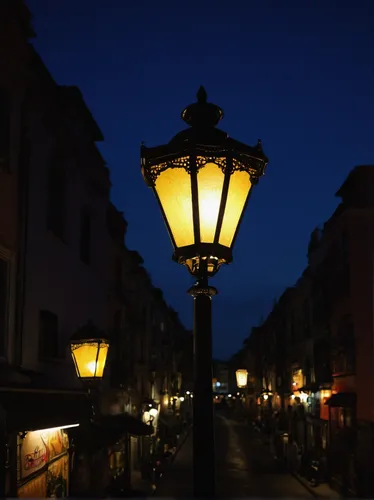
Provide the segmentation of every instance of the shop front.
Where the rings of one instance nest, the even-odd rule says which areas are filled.
[[[69,438],[65,429],[59,428],[27,432],[17,437],[17,496],[21,498],[54,498],[67,497],[69,493],[69,472],[70,468],[69,453]]]
[[[114,415],[101,415],[74,436],[76,460],[85,461],[85,467],[82,466],[82,472],[76,468],[75,479],[75,488],[71,490],[71,494],[78,497],[91,492],[93,496],[105,496],[108,492],[115,496],[128,492],[137,484],[141,474],[141,462],[142,454],[141,445],[143,436],[153,435],[154,430],[152,425],[147,425],[140,420],[127,413],[121,413]],[[82,480],[83,470],[87,476],[87,480]]]
[[[355,461],[356,435],[356,393],[352,392],[335,392],[325,403],[329,409],[329,465],[332,478],[337,489],[344,494],[356,494],[356,473],[354,465]]]
[[[79,429],[80,423],[86,420],[89,407],[85,393],[55,392],[51,390],[46,391],[33,389],[14,389],[0,388],[0,405],[4,414],[2,437],[6,446],[8,459],[2,464],[0,491],[0,497],[45,498],[68,497],[70,489],[70,479],[72,464],[72,448],[69,436],[70,430]]]

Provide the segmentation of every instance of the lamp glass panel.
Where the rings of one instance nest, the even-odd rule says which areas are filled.
[[[221,229],[219,239],[219,243],[224,246],[229,247],[231,246],[237,228],[244,208],[244,206],[252,185],[249,173],[242,171],[234,171],[230,177],[230,181],[226,205]]]
[[[105,366],[109,345],[106,343],[93,342],[87,342],[76,344],[72,344],[71,349],[72,355],[74,359],[78,377],[81,378],[102,378]]]
[[[221,169],[214,163],[208,163],[199,170],[197,175],[198,187],[198,195],[200,226],[200,237],[202,243],[213,243],[216,230],[219,211],[221,201],[224,178],[224,174]]]
[[[99,347],[99,354],[96,367],[96,377],[101,378],[103,377],[109,346],[109,344],[101,343]]]
[[[169,168],[161,173],[157,178],[155,184],[155,188],[177,247],[181,247],[194,244],[194,233],[192,209],[192,201],[190,175],[184,168]]]

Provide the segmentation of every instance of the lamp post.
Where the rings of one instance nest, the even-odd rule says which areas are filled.
[[[106,334],[97,329],[90,321],[76,331],[70,340],[70,347],[71,353],[76,370],[77,376],[80,379],[87,389],[89,396],[92,396],[92,390],[96,390],[99,383],[103,377],[109,348],[109,341]],[[93,416],[95,416],[96,410],[95,405],[93,400],[92,404]]]
[[[194,298],[194,379],[193,430],[194,496],[210,497],[214,495],[214,442],[212,388],[212,346],[211,299],[218,291],[208,284],[208,279],[216,274],[222,264],[229,264],[232,260],[232,251],[240,223],[253,186],[264,173],[268,160],[262,150],[260,140],[253,148],[231,138],[216,126],[223,117],[222,109],[207,101],[207,94],[201,86],[197,95],[197,102],[188,106],[182,113],[182,119],[191,127],[177,134],[168,144],[149,148],[143,144],[141,148],[141,164],[143,176],[148,186],[152,188],[158,202],[174,248],[173,260],[185,266],[197,282],[187,291]]]

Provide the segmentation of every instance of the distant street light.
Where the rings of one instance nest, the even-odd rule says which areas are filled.
[[[173,260],[186,266],[188,270],[196,279],[196,284],[188,291],[194,299],[194,355],[195,369],[193,431],[194,461],[194,496],[213,497],[215,484],[212,382],[212,365],[211,299],[218,291],[208,284],[208,278],[216,274],[222,264],[229,264],[232,260],[232,251],[242,217],[252,188],[263,174],[268,161],[262,150],[260,140],[254,148],[229,137],[227,133],[215,127],[223,117],[222,109],[208,101],[206,91],[201,86],[197,95],[197,102],[188,106],[182,113],[182,119],[191,127],[179,133],[166,145],[148,148],[142,144],[141,153],[142,172],[146,182],[152,189],[158,202],[174,248]]]
[[[109,342],[106,335],[100,331],[90,323],[89,323],[78,330],[70,339],[70,344],[71,352],[78,378],[84,382],[91,383],[103,378],[109,346]]]
[[[76,370],[77,375],[87,389],[89,394],[92,396],[92,389],[96,390],[98,383],[103,379],[109,347],[109,341],[106,334],[97,329],[90,321],[87,324],[77,330],[70,339],[70,348],[72,357]],[[92,402],[93,417],[95,414],[95,399]]]
[[[246,369],[239,369],[237,370],[236,371],[236,375],[237,387],[240,388],[247,388],[248,372]]]

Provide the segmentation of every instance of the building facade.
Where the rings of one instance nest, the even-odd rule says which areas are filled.
[[[308,252],[308,265],[297,283],[284,292],[263,324],[253,330],[243,349],[247,354],[248,371],[255,379],[257,409],[261,411],[266,408],[271,416],[275,410],[286,413],[288,422],[283,429],[299,449],[299,471],[311,456],[318,456],[323,470],[322,477],[343,493],[371,496],[374,491],[372,462],[370,458],[374,448],[373,430],[374,418],[371,388],[374,382],[373,361],[373,278],[374,232],[374,166],[357,166],[350,174],[336,194],[342,200],[323,228],[312,231]]]
[[[159,431],[158,417],[161,413],[161,392],[170,394],[174,413],[181,403],[182,376],[186,332],[174,312],[166,303],[160,291],[155,288],[138,252],[129,250],[125,243],[127,222],[110,201],[110,174],[97,146],[104,137],[77,87],[57,85],[30,42],[33,34],[30,13],[22,0],[4,0],[0,6],[0,60],[3,70],[0,76],[0,442],[0,497],[47,497],[103,493],[121,472],[121,485],[149,479],[149,463]],[[70,337],[89,322],[109,338],[111,347],[103,380],[98,391],[94,415],[86,391],[75,373],[69,346]],[[154,350],[161,360],[154,371]],[[159,392],[155,391],[158,379],[162,379]],[[151,420],[149,409],[157,410]]]

